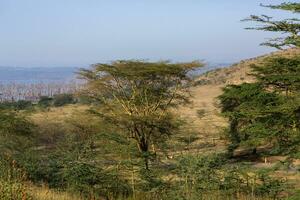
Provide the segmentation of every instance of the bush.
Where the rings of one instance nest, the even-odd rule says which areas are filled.
[[[31,101],[19,100],[20,101],[7,102],[9,101],[3,102],[1,102],[0,105],[0,109],[13,110],[24,110],[31,109],[33,106]]]
[[[226,164],[225,156],[216,154],[217,155],[199,156],[184,156],[178,160],[177,174],[181,180],[177,183],[178,185],[179,195],[189,197],[186,199],[201,199],[208,195],[211,195],[218,192],[228,199],[236,198],[240,195],[252,195],[254,192],[257,196],[277,199],[287,186],[284,180],[273,178],[266,173],[256,173],[255,171],[251,172],[247,167],[237,165],[233,167],[232,164]]]
[[[33,124],[24,117],[18,115],[14,112],[0,110],[0,134],[5,135],[28,135],[32,132]]]
[[[106,172],[100,168],[90,164],[84,163],[69,163],[70,165],[64,169],[63,174],[64,179],[68,185],[68,189],[73,191],[78,192],[87,197],[94,197],[98,198],[101,197],[109,198],[125,197],[131,194],[131,189],[129,185],[124,181],[120,180],[116,174],[108,172]]]
[[[52,105],[53,98],[47,96],[44,96],[40,97],[40,99],[38,103],[38,104],[40,107],[44,107],[44,108],[48,107]]]
[[[25,172],[19,168],[18,167],[16,162],[9,157],[7,156],[2,156],[4,155],[0,156],[0,199],[3,200],[30,200],[32,199],[24,182],[26,177]]]
[[[286,189],[286,185],[284,180],[272,178],[270,175],[265,172],[263,172],[258,175],[258,178],[261,183],[262,184],[257,185],[255,189],[256,194],[260,195],[264,195],[267,194],[274,199],[276,199],[280,194],[282,192]]]
[[[290,197],[286,200],[299,200],[300,198],[300,190],[298,191]]]
[[[14,105],[15,109],[18,110],[24,110],[32,108],[32,106],[33,106],[31,101],[20,100],[14,103]]]
[[[75,100],[72,94],[58,94],[60,95],[55,95],[53,99],[53,105],[57,107],[63,106],[68,104],[72,104],[75,103]]]

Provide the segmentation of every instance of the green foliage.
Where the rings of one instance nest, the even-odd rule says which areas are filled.
[[[10,135],[14,134],[23,135],[29,135],[32,131],[33,126],[26,118],[22,116],[17,114],[17,113],[4,110],[0,110],[0,134],[5,135]]]
[[[288,198],[286,199],[289,200],[296,200],[300,199],[300,191],[297,191],[295,194]]]
[[[64,167],[63,177],[66,182],[68,186],[68,190],[71,190],[75,192],[80,193],[87,197],[93,197],[100,198],[98,197],[114,198],[121,197],[119,196],[126,197],[131,193],[131,189],[126,182],[119,179],[118,175],[104,171],[100,168],[90,164],[82,163],[68,163],[71,165]]]
[[[150,151],[150,146],[156,146],[165,141],[177,128],[179,123],[176,122],[176,118],[169,112],[169,108],[179,105],[187,101],[187,96],[185,92],[190,81],[188,72],[196,67],[202,66],[199,62],[174,64],[167,62],[162,62],[126,61],[117,61],[109,64],[98,64],[94,65],[92,70],[81,70],[80,74],[87,82],[87,86],[83,93],[97,101],[101,105],[94,112],[103,119],[112,124],[119,126],[121,134],[125,135],[127,138],[135,141],[138,147],[140,154],[144,159],[146,168],[148,169],[149,156],[156,153]]]
[[[22,110],[28,110],[33,108],[32,102],[23,100],[18,100],[20,101],[7,102],[9,101],[1,102],[0,105],[0,109],[13,110],[17,110],[15,111]]]
[[[279,92],[284,91],[287,95],[290,93],[296,93],[300,91],[300,56],[296,56],[291,58],[278,57],[272,58],[268,58],[264,60],[263,64],[259,65],[254,65],[252,66],[255,77],[266,87],[271,87]]]
[[[45,108],[52,106],[59,107],[69,104],[73,104],[77,102],[73,94],[57,94],[59,95],[54,95],[54,97],[42,96],[39,101],[38,104],[40,107]]]
[[[215,155],[212,156],[203,156],[196,157],[192,156],[188,156],[181,158],[178,162],[178,169],[177,167],[179,177],[183,179],[185,183],[185,187],[188,194],[190,190],[195,190],[198,195],[199,195],[203,192],[214,190],[219,190],[219,180],[218,173],[217,169],[220,169],[223,164],[224,160],[223,156]]]
[[[29,193],[28,189],[25,184],[26,177],[25,172],[18,167],[16,162],[6,155],[1,155],[0,158],[0,199],[5,200],[31,200],[32,198]]]
[[[119,159],[118,153],[128,154],[122,148],[122,144],[127,147],[128,143],[120,138],[114,138],[113,135],[106,131],[106,124],[97,118],[88,113],[83,114],[81,113],[73,116],[63,123],[58,123],[53,125],[49,122],[45,121],[42,126],[38,127],[39,133],[35,139],[36,143],[34,148],[28,149],[16,158],[26,171],[30,180],[37,184],[41,184],[46,183],[49,187],[77,194],[85,199],[100,198],[115,199],[120,196],[125,197],[132,193],[131,188],[127,182],[115,168],[115,159]],[[106,136],[110,136],[108,139]]]
[[[283,3],[279,5],[273,5],[265,6],[273,9],[278,9],[290,11],[298,13],[299,11],[300,13],[300,3],[294,3],[288,2],[290,3]]]
[[[44,96],[40,97],[40,99],[38,103],[39,106],[44,108],[48,107],[52,105],[53,98],[47,96]]]
[[[21,100],[20,100],[16,102],[15,105],[15,109],[18,110],[24,110],[32,108],[33,106],[31,101]]]
[[[172,184],[173,192],[175,187],[176,188],[177,198],[173,199],[206,199],[210,198],[215,199],[239,199],[238,196],[242,195],[256,197],[263,197],[277,199],[280,197],[280,193],[286,188],[286,184],[283,180],[270,177],[269,174],[252,171],[246,166],[235,164],[235,166],[229,164],[226,156],[221,154],[212,154],[214,155],[200,156],[184,156],[179,159],[177,164],[176,173],[179,177],[176,187]]]
[[[300,139],[299,120],[300,97],[299,96],[300,76],[299,65],[300,61],[299,57],[288,58],[277,57],[273,58],[267,58],[261,65],[253,65],[253,74],[257,79],[258,83],[246,83],[239,85],[232,85],[224,88],[224,92],[219,98],[221,102],[222,112],[230,121],[230,126],[227,134],[231,143],[229,147],[230,152],[240,146],[244,147],[246,146],[254,148],[264,145],[273,145],[273,148],[281,149],[278,152],[289,152],[297,149],[297,143]]]
[[[53,98],[53,105],[57,107],[63,106],[68,104],[72,104],[76,102],[72,94],[58,94],[60,95],[55,95]]]
[[[32,123],[23,116],[16,112],[11,111],[6,109],[4,110],[0,109],[0,151],[1,151],[0,156],[0,199],[7,200],[26,200],[32,199],[25,184],[26,178],[26,174],[24,170],[20,167],[15,159],[15,157],[25,150],[30,144],[29,139],[32,135],[34,127]]]
[[[30,139],[35,128],[35,126],[24,116],[18,113],[10,111],[4,110],[0,110],[0,151],[3,153],[1,154],[6,153],[10,155],[14,155],[24,151],[24,149],[30,147],[31,143]]]
[[[273,178],[268,174],[264,172],[258,174],[258,179],[261,183],[260,185],[256,186],[255,191],[258,195],[262,195],[267,194],[274,199],[279,196],[281,192],[285,191],[287,186],[285,181],[281,179],[275,179]]]
[[[279,48],[290,46],[300,47],[300,28],[299,19],[297,18],[288,19],[282,20],[276,21],[278,20],[272,20],[272,17],[271,17],[264,15],[259,16],[255,15],[251,15],[250,17],[242,21],[250,21],[255,22],[262,25],[254,28],[247,28],[250,29],[259,30],[271,32],[277,32],[281,33],[288,34],[288,36],[280,38],[276,38],[268,41],[262,44],[263,45]],[[289,2],[291,3],[284,3],[280,5],[274,5],[264,6],[274,9],[278,9],[290,11],[297,13],[299,12],[300,4],[300,3],[293,3]]]

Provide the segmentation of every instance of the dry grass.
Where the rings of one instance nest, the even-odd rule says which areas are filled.
[[[70,194],[71,193],[62,192],[51,190],[48,188],[44,186],[43,187],[39,187],[31,186],[30,191],[31,194],[35,199],[40,200],[81,200],[83,199],[78,197],[78,196]]]
[[[242,61],[229,67],[211,71],[206,73],[198,78],[197,82],[200,84],[220,85],[224,86],[230,84],[238,84],[246,82],[252,82],[256,80],[253,77],[248,74],[251,73],[251,68],[249,67],[253,64],[257,64],[262,62],[265,58],[278,56],[289,57],[297,55],[300,55],[300,48],[291,48],[291,49],[280,51],[273,52],[273,53],[258,57]]]
[[[80,105],[66,105],[68,106],[58,107],[53,107],[48,109],[50,110],[39,112],[37,112],[32,115],[31,118],[35,123],[40,124],[44,121],[63,123],[64,123],[65,120],[71,117],[76,112],[80,112],[82,113],[88,109],[88,106]]]

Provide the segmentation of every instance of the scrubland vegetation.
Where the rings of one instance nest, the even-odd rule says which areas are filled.
[[[86,84],[77,93],[56,95],[52,97],[42,96],[36,104],[29,101],[5,102],[0,103],[0,199],[23,200],[31,199],[52,200],[100,199],[157,200],[196,200],[200,199],[223,200],[239,199],[244,200],[256,200],[280,199],[295,200],[300,199],[300,53],[299,23],[298,19],[275,21],[265,16],[252,16],[245,21],[254,21],[262,24],[257,30],[284,32],[288,37],[271,40],[263,44],[278,48],[291,48],[270,55],[243,62],[230,68],[209,72],[197,78],[189,76],[194,69],[203,65],[199,62],[183,63],[159,62],[150,62],[135,60],[96,64],[89,70],[82,70],[78,72]],[[299,3],[285,3],[278,6],[266,6],[275,9],[281,9],[299,13],[300,9]]]

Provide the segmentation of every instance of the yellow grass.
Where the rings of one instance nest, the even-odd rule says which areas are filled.
[[[51,190],[48,188],[44,186],[42,187],[36,187],[32,186],[30,190],[31,195],[36,199],[39,200],[82,200],[82,199],[75,195],[69,194],[71,193],[62,192]]]

